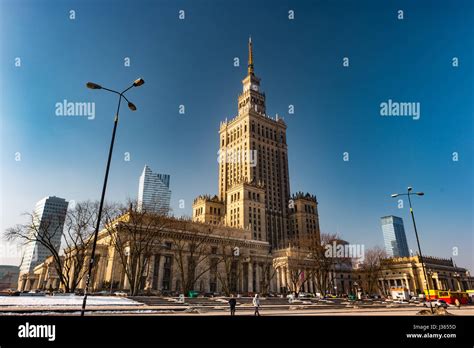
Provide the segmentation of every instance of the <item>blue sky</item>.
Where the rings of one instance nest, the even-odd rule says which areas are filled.
[[[253,38],[255,67],[267,97],[267,113],[286,118],[289,152],[291,191],[308,191],[318,196],[321,227],[323,232],[336,232],[354,244],[383,245],[380,216],[394,214],[404,219],[410,249],[416,247],[408,209],[399,209],[390,193],[405,190],[409,184],[426,195],[413,201],[424,253],[441,257],[453,257],[457,264],[474,270],[473,249],[473,46],[473,5],[471,1],[278,1],[270,3],[266,1],[61,1],[3,0],[0,5],[1,175],[1,229],[22,222],[21,213],[32,209],[43,196],[56,195],[71,200],[99,199],[116,102],[116,96],[84,88],[88,80],[119,89],[141,76],[147,84],[127,94],[139,109],[135,113],[122,109],[106,199],[120,201],[137,195],[139,175],[146,163],[155,171],[171,174],[172,204],[175,215],[190,214],[193,197],[203,193],[217,193],[218,122],[237,114],[237,98],[246,69],[248,36]],[[390,99],[401,102],[420,102],[421,118],[380,117],[379,104]],[[75,102],[96,102],[95,119],[55,116],[55,104],[64,100]],[[18,257],[1,248],[0,263],[18,263]],[[342,67],[343,56],[350,58],[350,67]],[[452,57],[459,57],[459,68],[452,67]],[[288,20],[288,10],[295,10],[295,20]],[[241,67],[233,67],[234,57],[240,57]],[[398,9],[404,10],[404,20],[397,20]],[[295,114],[287,114],[289,104],[295,105]],[[185,10],[185,20],[178,19],[178,10]],[[124,57],[131,58],[131,67],[124,67]],[[459,152],[459,162],[452,161],[452,152]],[[178,114],[179,104],[185,105],[185,115]],[[68,19],[71,8],[77,14],[74,20]],[[131,161],[124,161],[124,152],[130,152]],[[179,209],[178,200],[185,200],[185,209]],[[21,67],[14,67],[16,57],[21,58]],[[21,161],[15,161],[15,152],[21,152]],[[347,150],[350,161],[342,161]],[[458,247],[458,255],[453,255],[453,247]]]

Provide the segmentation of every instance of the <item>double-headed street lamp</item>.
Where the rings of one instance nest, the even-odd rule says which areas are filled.
[[[86,282],[84,291],[84,295],[81,312],[81,316],[84,316],[87,298],[89,289],[93,266],[94,266],[96,245],[99,231],[101,218],[108,178],[116,131],[119,117],[119,112],[122,98],[127,101],[129,109],[136,112],[136,106],[127,99],[124,94],[133,87],[138,87],[144,84],[144,81],[141,77],[133,82],[133,84],[121,92],[106,88],[93,82],[89,82],[86,84],[87,88],[94,89],[102,89],[117,94],[119,97],[117,109],[114,119],[114,124],[106,168],[105,176],[102,191],[98,214],[94,235],[93,239],[92,250],[90,259],[88,272],[86,278]]]
[[[430,291],[429,282],[426,271],[423,256],[420,245],[419,238],[418,234],[413,210],[410,196],[413,195],[422,196],[425,194],[422,192],[418,192],[414,193],[412,187],[408,187],[407,189],[407,193],[396,193],[391,195],[392,199],[393,198],[400,196],[408,196],[409,206],[415,233],[420,259],[425,280],[426,280],[426,285],[430,307],[431,312],[433,312],[432,304],[430,298]]]

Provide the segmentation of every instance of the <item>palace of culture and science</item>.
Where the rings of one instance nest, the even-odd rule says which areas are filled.
[[[238,97],[238,114],[231,120],[222,121],[219,128],[218,177],[218,195],[201,195],[194,200],[192,221],[169,217],[166,227],[160,230],[159,242],[154,249],[147,252],[147,265],[140,283],[140,290],[152,294],[171,294],[183,291],[183,276],[190,272],[178,265],[186,265],[194,259],[194,264],[199,264],[195,271],[199,276],[193,283],[194,290],[206,293],[230,292],[244,294],[256,292],[269,293],[285,293],[299,290],[312,293],[328,291],[347,294],[355,291],[355,285],[364,283],[354,270],[351,259],[345,258],[332,261],[328,282],[323,282],[315,271],[319,266],[299,251],[298,240],[311,240],[320,242],[318,203],[315,196],[308,193],[291,194],[288,163],[288,147],[286,139],[286,124],[282,118],[269,116],[266,112],[266,95],[261,91],[260,79],[255,75],[252,44],[250,39],[247,76],[242,80],[243,90]],[[120,217],[99,233],[95,256],[96,262],[91,286],[94,291],[122,289],[127,291],[131,287],[125,268],[117,248],[111,247],[112,235],[128,232],[125,225],[133,223],[130,212]],[[412,256],[385,260],[383,276],[377,281],[386,294],[391,287],[403,286],[413,293],[420,293],[426,284],[418,256]],[[431,288],[448,289],[469,288],[470,277],[467,270],[455,266],[452,261],[424,256],[425,266],[432,271],[429,281]],[[18,287],[21,291],[61,286],[53,271],[54,260],[50,257],[32,270],[20,275]],[[169,202],[169,175],[154,176],[146,166],[144,172],[165,194]],[[196,241],[203,241],[206,251],[202,254],[207,263],[188,252],[195,249]],[[225,250],[230,246],[233,251],[230,271],[227,265],[228,260]],[[175,248],[184,241],[189,246],[183,254]],[[148,190],[141,189],[144,203],[150,196]],[[78,290],[85,287],[85,276],[78,285]],[[71,249],[65,257],[73,257],[77,250]],[[222,279],[227,279],[229,283],[225,287]],[[348,242],[337,240],[341,245]]]
[[[215,263],[221,245],[229,244],[238,249],[238,257],[232,262],[232,284],[230,290],[240,293],[266,291],[276,292],[285,291],[289,285],[286,250],[291,240],[311,235],[319,240],[319,223],[316,197],[309,194],[290,195],[288,163],[288,152],[286,140],[286,124],[280,117],[271,118],[266,113],[265,95],[260,88],[260,80],[254,72],[252,44],[249,39],[248,75],[243,79],[243,91],[238,98],[238,114],[231,120],[222,122],[219,131],[219,182],[217,195],[202,195],[194,200],[192,221],[183,228],[171,218],[169,226],[162,231],[167,249],[159,245],[151,254],[146,275],[143,280],[143,291],[163,294],[180,290],[182,284],[177,254],[173,246],[173,240],[186,240],[190,243],[200,236],[208,239],[210,266],[200,262],[203,269],[197,272],[202,274],[194,286],[196,290],[207,292],[223,291],[217,275],[226,272],[224,262]],[[97,261],[91,287],[97,290],[105,283],[112,284],[115,289],[128,289],[130,285],[117,251],[110,247],[110,232],[104,230],[99,233],[95,257]],[[22,275],[19,280],[19,289],[24,290],[36,289],[41,283],[51,265],[51,260],[47,260],[32,272]],[[128,220],[126,214],[109,226],[117,233],[123,233],[122,227]],[[50,279],[48,284],[58,286],[58,279]],[[86,282],[83,278],[77,288],[83,288]],[[308,281],[307,290],[313,290],[313,286]],[[75,250],[70,250],[72,258]],[[275,272],[269,272],[270,266]]]
[[[238,113],[232,120],[221,122],[219,132],[219,172],[218,195],[213,197],[206,195],[196,198],[193,205],[193,220],[203,222],[223,225],[251,230],[253,240],[268,241],[272,249],[285,248],[290,240],[311,234],[318,238],[320,231],[316,196],[299,193],[292,196],[290,192],[288,161],[288,146],[286,140],[286,122],[277,116],[273,118],[266,114],[266,99],[260,85],[261,79],[255,75],[253,59],[252,43],[250,38],[249,43],[248,74],[242,81],[243,90],[238,99]]]

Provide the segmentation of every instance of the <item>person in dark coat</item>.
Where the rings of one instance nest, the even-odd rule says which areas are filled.
[[[233,316],[235,315],[236,305],[237,303],[235,297],[234,299],[234,295],[231,295],[231,297],[228,302],[230,307],[230,312],[231,316]]]

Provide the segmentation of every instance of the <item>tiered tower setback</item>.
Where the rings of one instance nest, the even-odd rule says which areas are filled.
[[[252,42],[249,38],[248,48],[249,55],[247,75],[242,81],[243,89],[238,98],[238,113],[232,120],[221,122],[219,132],[219,172],[218,195],[212,205],[220,204],[222,217],[217,218],[212,212],[216,207],[211,208],[211,202],[195,201],[193,208],[193,218],[197,221],[219,221],[229,226],[250,230],[254,240],[268,241],[272,248],[285,248],[288,244],[290,233],[290,187],[288,169],[288,152],[286,140],[286,123],[278,115],[273,118],[266,114],[266,99],[260,85],[261,79],[255,75]],[[306,232],[298,230],[298,234]],[[208,206],[209,212],[203,207]],[[211,213],[215,216],[205,216]],[[316,204],[309,203],[312,207]],[[319,235],[319,223],[317,229]]]

